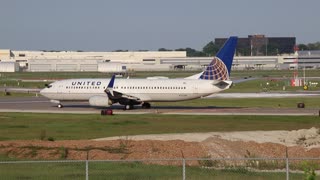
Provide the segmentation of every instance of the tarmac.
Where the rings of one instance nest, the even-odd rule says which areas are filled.
[[[259,108],[237,107],[229,107],[207,106],[200,107],[180,106],[154,106],[150,109],[142,109],[141,106],[135,106],[135,109],[131,110],[123,110],[123,106],[119,105],[114,105],[109,108],[112,108],[114,114],[160,114],[183,115],[262,115],[303,116],[319,116],[320,110],[315,108]],[[102,109],[107,109],[102,107],[93,107],[88,104],[88,102],[63,102],[64,108],[57,108],[56,104],[51,103],[50,100],[43,97],[12,97],[8,96],[0,99],[0,112],[20,112],[43,113],[61,113],[84,114],[100,114]],[[275,93],[271,95],[263,93],[223,93],[207,97],[210,98],[221,98],[225,97],[244,98],[258,98],[261,94],[261,98],[266,97],[288,97],[288,94],[283,94]],[[290,97],[303,96],[320,96],[320,94],[311,94],[291,93]]]

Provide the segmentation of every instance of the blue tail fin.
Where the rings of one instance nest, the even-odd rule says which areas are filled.
[[[233,56],[234,56],[238,38],[234,36],[232,36],[227,40],[223,46],[219,51],[216,56],[208,66],[205,71],[204,71],[200,77],[200,79],[211,80],[228,80],[230,75],[231,68],[233,60]]]

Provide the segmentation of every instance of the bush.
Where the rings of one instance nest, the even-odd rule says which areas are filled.
[[[46,140],[50,141],[54,141],[56,140],[52,137],[48,137],[48,139]]]
[[[45,140],[46,136],[46,130],[41,130],[40,135],[39,139],[40,137],[40,140]]]

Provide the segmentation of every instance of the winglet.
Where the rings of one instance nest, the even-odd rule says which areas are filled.
[[[106,93],[107,91],[110,92],[111,95],[114,96],[113,91],[114,82],[115,78],[115,74],[113,74],[112,78],[111,78],[109,83],[105,91]]]
[[[109,83],[107,87],[108,88],[113,88],[114,84],[115,76],[115,74],[113,74],[112,78],[111,78]]]

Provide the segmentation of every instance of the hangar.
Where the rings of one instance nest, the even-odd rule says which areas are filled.
[[[187,57],[186,51],[147,51],[125,52],[88,52],[66,51],[51,52],[43,51],[13,51],[9,49],[0,49],[0,72],[14,72],[18,71],[33,72],[52,72],[56,71],[69,72],[79,72],[83,71],[98,72],[115,72],[138,71],[160,71],[183,70],[200,70],[210,63],[213,57]],[[234,58],[233,67],[234,70],[246,70],[289,69],[296,68],[298,62],[300,69],[303,65],[308,68],[320,68],[320,55],[319,51],[308,51],[310,52],[299,51],[299,53],[273,56],[237,56]],[[2,63],[11,63],[11,65]]]
[[[78,71],[91,71],[93,72],[107,70],[112,70],[111,66],[118,70],[120,65],[122,70],[169,70],[171,66],[159,64],[159,60],[163,58],[186,58],[186,51],[148,51],[126,52],[87,52],[65,51],[54,52],[40,51],[12,51],[8,49],[5,49],[0,51],[0,62],[14,62],[19,64],[21,71],[34,72],[63,71],[67,71],[71,72]],[[109,69],[105,67],[110,66]],[[153,65],[157,64],[157,66]]]

